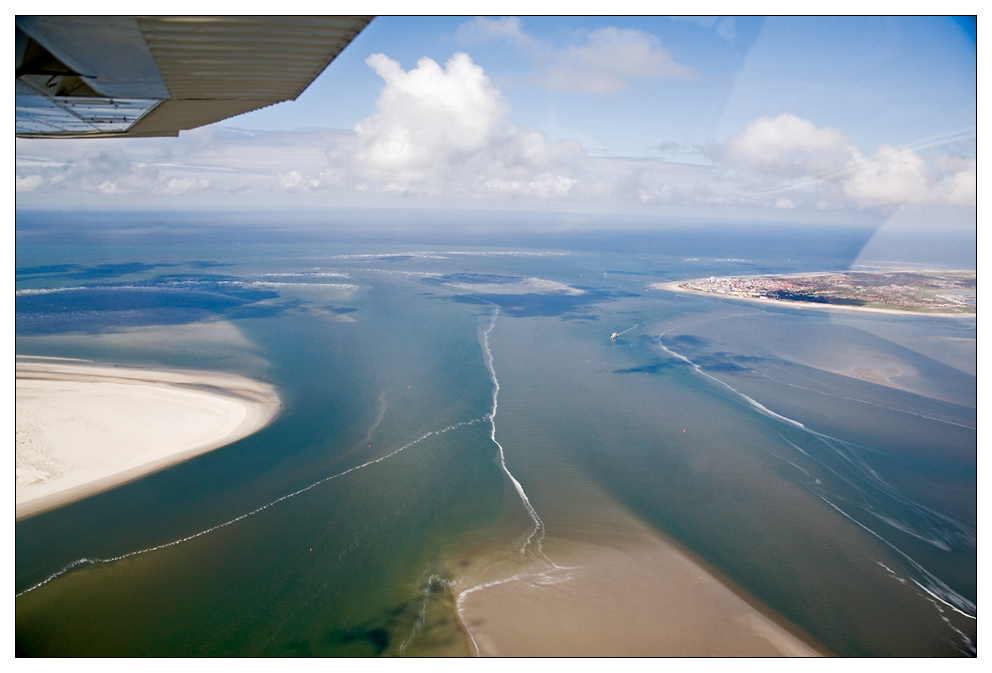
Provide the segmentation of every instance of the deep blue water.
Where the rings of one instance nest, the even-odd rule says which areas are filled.
[[[626,510],[674,539],[838,655],[974,655],[977,569],[975,320],[805,310],[661,291],[651,284],[714,275],[832,271],[872,263],[974,268],[973,240],[941,245],[930,261],[917,249],[865,260],[870,228],[581,220],[532,215],[423,214],[21,213],[17,221],[17,354],[90,359],[129,365],[214,369],[247,375],[275,384],[286,403],[281,417],[254,436],[122,487],[16,524],[16,647],[25,655],[326,655],[467,654],[453,615],[448,560],[463,549],[516,544],[538,514],[547,537],[578,529],[593,513],[572,488],[571,473],[590,481]],[[494,377],[499,383],[499,409],[493,418]],[[526,504],[507,475],[520,482]]]

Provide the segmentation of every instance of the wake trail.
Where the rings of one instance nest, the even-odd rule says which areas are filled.
[[[635,329],[640,326],[640,322],[627,329],[617,333],[618,337],[623,335]]]
[[[73,569],[86,565],[95,565],[108,564],[128,558],[176,546],[203,536],[239,522],[264,511],[280,503],[309,491],[325,483],[361,469],[366,468],[386,460],[434,435],[440,435],[462,427],[488,420],[488,416],[459,422],[442,429],[431,431],[387,454],[322,479],[296,491],[278,498],[266,504],[232,519],[186,537],[156,546],[130,552],[110,558],[84,558],[75,560],[40,582],[21,592],[15,594],[15,598],[22,596],[60,577]]]

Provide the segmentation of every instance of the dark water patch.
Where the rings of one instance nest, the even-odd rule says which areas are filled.
[[[699,351],[713,343],[709,340],[695,335],[675,335],[677,336],[664,337],[664,342],[668,345],[673,345],[676,349],[689,349],[693,352]],[[679,350],[680,354],[685,354],[680,350]]]
[[[426,278],[425,281],[440,284],[458,283],[471,284],[514,284],[522,282],[527,279],[519,276],[511,276],[491,274],[456,273]]]
[[[743,375],[751,374],[755,375],[749,368],[744,366],[736,361],[736,356],[723,351],[707,355],[698,355],[693,358],[694,362],[708,372],[728,372]],[[756,360],[761,360],[761,358],[752,358],[752,363]]]
[[[15,300],[15,322],[17,335],[48,334],[70,331],[98,332],[115,327],[127,327],[158,324],[182,324],[220,315],[247,304],[278,297],[277,293],[265,290],[233,287],[222,292],[161,287],[152,284],[144,287],[123,286],[71,289],[49,293],[20,295]]]
[[[679,369],[683,369],[690,366],[682,360],[667,359],[665,360],[658,360],[653,363],[632,367],[613,370],[615,374],[662,374]]]
[[[94,280],[110,278],[146,272],[162,267],[177,266],[174,264],[148,264],[140,262],[128,262],[130,263],[110,264],[101,264],[82,271],[77,272],[65,275],[68,278],[86,280]]]
[[[200,260],[192,260],[185,263],[194,268],[203,268],[226,267],[232,266],[232,264],[220,262]]]
[[[145,310],[124,311],[77,312],[71,315],[18,315],[15,319],[15,333],[19,336],[53,335],[68,332],[79,332],[89,334],[97,334],[122,328],[155,325],[178,325],[204,321],[216,316],[215,312],[199,309],[178,310],[174,309],[143,309]]]
[[[399,262],[408,261],[414,258],[410,255],[388,255],[386,256],[378,257],[377,261],[395,262]]]
[[[346,646],[358,644],[360,650],[371,648],[371,655],[379,656],[389,647],[390,641],[388,632],[383,628],[373,628],[368,630],[336,632],[329,632],[326,640],[329,644],[337,641]]]
[[[587,269],[662,270],[675,279],[727,274],[748,265],[775,272],[839,267],[853,238],[805,255],[792,243],[807,236],[808,226],[779,237],[684,227],[636,235],[575,235],[596,259],[497,256],[417,261],[417,270],[600,283],[587,297],[529,297],[477,294],[441,302],[413,284],[377,277],[343,307],[321,298],[303,306],[276,293],[255,303],[237,292],[266,286],[231,285],[192,264],[169,270],[153,293],[184,282],[240,302],[202,315],[260,317],[238,323],[248,345],[173,354],[148,345],[136,362],[237,370],[239,353],[266,358],[264,378],[280,387],[286,409],[272,425],[249,438],[125,486],[16,524],[16,587],[21,591],[77,558],[107,558],[166,543],[206,530],[456,422],[480,418],[492,408],[492,384],[480,353],[478,324],[503,305],[490,339],[501,387],[497,426],[513,469],[548,525],[597,516],[579,493],[558,488],[563,470],[580,469],[623,503],[841,654],[953,654],[954,633],[908,578],[895,553],[819,499],[838,494],[862,507],[850,510],[873,529],[901,536],[897,544],[965,595],[975,596],[974,551],[942,550],[884,523],[899,512],[885,499],[859,497],[865,479],[845,481],[813,457],[839,471],[858,459],[903,493],[955,513],[974,492],[975,431],[946,433],[935,421],[858,407],[844,395],[954,421],[977,414],[898,391],[789,365],[793,352],[837,352],[873,341],[791,307],[752,309],[680,294],[649,292],[629,303]],[[408,449],[188,542],[102,566],[78,569],[17,600],[17,655],[245,656],[463,653],[438,559],[480,546],[515,521],[487,425],[481,421],[413,443]],[[354,230],[306,234],[324,242],[352,237],[343,245],[311,246],[292,229],[265,233],[175,213],[85,234],[101,244],[82,255],[56,231],[43,246],[21,247],[34,233],[18,224],[18,260],[26,268],[113,260],[172,261],[178,249],[201,260],[238,260],[237,272],[255,280],[290,268],[313,269],[315,256],[360,253],[389,258],[403,237],[354,246]],[[709,369],[734,363],[768,374],[774,381],[729,368],[712,373],[771,409],[832,435],[894,453],[836,452],[802,431],[770,418],[667,353],[641,328],[610,344],[609,333],[671,320],[697,335],[665,335],[662,343]],[[928,384],[973,391],[975,379],[905,354]],[[72,338],[25,339],[41,356],[90,357]],[[501,232],[479,246],[573,245],[571,236],[548,233],[515,239]],[[961,338],[960,332],[927,321],[926,335]],[[106,245],[124,247],[119,232],[132,225],[126,249],[108,257]],[[947,448],[970,448],[969,460],[948,461]],[[546,321],[505,319],[543,311],[554,316]],[[162,321],[184,316],[180,307],[166,306]],[[632,272],[611,283],[637,289]],[[931,450],[908,452],[901,447],[925,440]],[[901,520],[926,533],[923,515]],[[96,331],[113,306],[93,313]],[[682,261],[712,246],[706,261]],[[331,320],[361,309],[361,321]],[[113,343],[99,352],[114,360]],[[609,245],[636,253],[609,254]],[[887,323],[902,330],[909,318]]]
[[[80,268],[79,264],[56,264],[52,265],[41,265],[16,269],[15,274],[18,278],[25,279],[40,276],[62,274]]]

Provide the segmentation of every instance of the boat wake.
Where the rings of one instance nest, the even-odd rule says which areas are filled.
[[[630,332],[640,326],[640,322],[622,331],[618,332],[615,333],[617,337],[622,336]]]

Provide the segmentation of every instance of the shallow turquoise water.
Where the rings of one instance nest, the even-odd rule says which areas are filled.
[[[369,655],[468,654],[451,611],[446,560],[459,550],[495,544],[511,549],[534,525],[529,503],[547,533],[582,531],[584,518],[596,517],[568,474],[591,480],[629,511],[674,538],[839,655],[974,655],[976,599],[975,320],[844,314],[758,305],[658,291],[651,283],[712,275],[845,269],[871,232],[695,227],[632,233],[490,233],[477,237],[448,228],[382,234],[347,228],[293,227],[287,214],[276,230],[226,214],[227,230],[202,216],[79,216],[24,215],[18,219],[17,353],[82,358],[133,365],[219,369],[261,378],[279,387],[286,405],[280,419],[258,434],[143,480],[16,524],[16,649],[25,655]],[[582,289],[582,294],[561,294],[521,281],[534,278]],[[889,386],[850,376],[859,367],[889,374]],[[224,325],[224,339],[190,328]],[[493,414],[494,374],[500,388]]]

